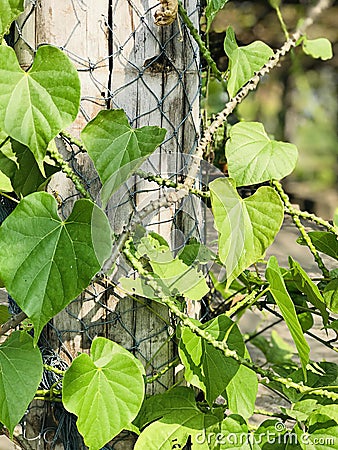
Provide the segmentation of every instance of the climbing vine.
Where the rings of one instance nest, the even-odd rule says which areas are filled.
[[[164,142],[166,130],[156,126],[132,128],[123,110],[102,110],[82,129],[80,141],[64,130],[76,119],[80,102],[80,81],[76,70],[67,56],[58,48],[46,44],[38,48],[31,68],[26,72],[21,69],[14,50],[6,45],[4,38],[12,23],[24,9],[23,1],[1,0],[0,16],[0,192],[10,205],[0,229],[0,279],[9,294],[21,311],[11,316],[5,307],[0,308],[0,421],[11,436],[33,399],[58,402],[77,417],[77,428],[90,450],[98,450],[125,429],[138,435],[135,450],[181,448],[187,445],[194,449],[266,448],[268,432],[277,432],[284,437],[277,448],[328,449],[338,446],[338,365],[332,361],[315,362],[310,359],[310,348],[306,338],[313,324],[313,315],[319,316],[325,329],[338,330],[338,271],[326,268],[322,253],[338,260],[338,217],[332,223],[294,208],[279,182],[294,170],[299,152],[294,144],[275,140],[259,122],[239,122],[231,126],[227,121],[230,114],[289,51],[298,47],[308,55],[325,60],[332,57],[331,43],[324,38],[309,40],[305,32],[329,2],[322,0],[310,11],[293,34],[289,35],[277,1],[270,2],[278,15],[286,41],[276,52],[260,40],[240,47],[233,27],[228,27],[223,46],[229,62],[225,73],[219,70],[207,46],[191,22],[181,2],[162,1],[155,18],[157,25],[165,26],[173,22],[178,13],[196,40],[213,76],[226,85],[229,100],[222,111],[207,124],[185,179],[179,184],[140,170],[141,164]],[[91,282],[103,279],[111,284],[111,272],[116,259],[121,252],[137,274],[135,278],[120,277],[119,290],[165,305],[177,322],[176,333],[178,357],[159,373],[147,379],[141,362],[117,343],[102,337],[93,340],[89,354],[79,354],[65,370],[45,365],[37,342],[45,325],[86,289]],[[204,243],[193,240],[175,256],[164,238],[141,227],[142,218],[151,212],[178,203],[188,195],[203,198],[211,207],[218,236],[217,256]],[[269,353],[269,343],[259,342],[270,366],[263,368],[251,358],[236,319],[254,305],[275,312],[289,329],[299,357],[284,364]],[[114,236],[104,208],[126,179],[135,174],[171,189],[167,195],[147,206],[129,222],[121,236]],[[291,256],[288,268],[281,268],[275,255],[264,261],[265,253],[280,230],[285,214],[290,215],[300,233],[299,244],[308,246],[322,274],[315,282]],[[96,202],[58,150],[56,138],[68,139],[88,154],[102,183],[100,199]],[[195,182],[202,161],[221,126],[226,126],[227,136],[224,152],[229,176],[216,179],[203,192]],[[249,420],[257,410],[255,406],[259,383],[269,386],[289,401],[290,406],[272,415],[256,429],[251,428]],[[187,302],[200,300],[218,290],[228,300],[240,293],[240,299],[210,321],[204,323],[187,315]],[[48,181],[61,170],[73,183],[80,195],[67,219],[61,219],[57,194],[48,192]],[[182,364],[186,384],[149,398],[145,398],[145,385]],[[213,276],[207,281],[200,267],[211,260],[226,272],[226,279],[221,284]],[[205,12],[207,33],[216,14],[228,2],[208,0]],[[59,378],[51,390],[39,388],[43,371],[55,372]],[[301,219],[308,219],[320,226],[320,231],[307,232]],[[242,198],[238,187],[259,186],[249,197]],[[265,266],[263,271],[251,270],[258,262]],[[283,424],[287,419],[293,421],[289,429]],[[332,342],[330,346],[335,357],[337,349]],[[319,440],[328,437],[326,447]]]

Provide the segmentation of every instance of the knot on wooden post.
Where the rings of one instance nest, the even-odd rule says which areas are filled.
[[[178,0],[161,0],[161,8],[156,11],[154,15],[155,20],[155,24],[158,26],[164,26],[172,24],[176,19],[178,11]]]

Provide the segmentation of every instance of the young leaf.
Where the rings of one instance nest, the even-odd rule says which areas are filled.
[[[33,346],[33,339],[30,335],[23,331],[15,331],[9,336],[5,342],[0,345],[0,420],[8,429],[12,435],[14,428],[23,416],[29,404],[32,400],[35,394],[42,377],[43,370],[41,353],[38,348]]]
[[[63,403],[66,409],[78,416],[77,426],[90,450],[99,450],[114,437],[134,420],[142,405],[144,394],[144,372],[143,367],[137,359],[128,351],[114,342],[104,338],[99,337],[94,339],[91,348],[91,357],[83,353],[74,360],[64,376],[62,392]]]
[[[270,256],[266,270],[266,277],[270,285],[270,291],[288,327],[298,351],[304,375],[305,378],[306,374],[306,367],[309,361],[310,348],[304,337],[303,332],[296,313],[295,308],[286,288],[277,260],[275,256]]]
[[[207,6],[205,10],[205,13],[207,21],[206,33],[210,32],[210,27],[216,15],[225,5],[229,0],[207,0]]]
[[[292,257],[289,257],[289,264],[291,271],[292,276],[297,288],[307,296],[308,301],[320,311],[323,320],[323,324],[326,325],[328,322],[329,315],[327,311],[323,296],[321,294],[316,284],[315,285],[307,274],[300,265],[300,264],[292,259]]]
[[[166,133],[165,129],[154,126],[147,126],[137,129],[133,129],[129,124],[127,116],[123,110],[108,110],[104,111],[100,111],[96,117],[86,125],[81,134],[83,141],[99,175],[103,185],[101,193],[102,204],[105,206],[111,196],[137,169],[145,160],[162,142]]]
[[[227,271],[227,290],[233,280],[248,267],[262,257],[269,246],[273,241],[282,224],[284,213],[283,206],[277,193],[271,187],[260,187],[254,195],[243,200],[236,191],[234,180],[227,178],[219,178],[210,183],[211,200],[216,229],[219,233],[219,256]]]
[[[7,34],[9,30],[11,24],[24,10],[24,0],[0,0],[0,44],[5,34]]]
[[[164,450],[184,448],[190,435],[193,447],[203,450],[212,450],[215,448],[210,446],[205,438],[208,433],[208,429],[216,424],[220,421],[218,417],[210,412],[204,413],[197,407],[193,390],[186,387],[176,387],[167,392],[153,396],[146,400],[138,417],[136,423],[140,428],[144,428],[141,433],[133,450]]]
[[[13,49],[6,46],[0,46],[0,127],[11,137],[29,147],[41,168],[48,144],[61,130],[71,124],[77,115],[80,99],[80,84],[77,72],[68,57],[60,50],[55,47],[45,45],[38,48],[33,65],[29,72],[25,72],[21,69]]]
[[[302,42],[302,46],[304,53],[313,57],[314,58],[319,58],[323,60],[327,60],[333,58],[332,44],[328,39],[324,38],[319,38],[312,40],[310,40],[305,37]]]
[[[334,279],[328,283],[324,290],[323,295],[325,303],[329,310],[336,314],[338,314],[338,278]]]
[[[107,218],[101,209],[88,200],[84,199],[78,200],[75,204],[72,212],[66,221],[62,221],[57,213],[57,203],[53,196],[44,192],[38,192],[25,197],[4,222],[0,229],[0,275],[9,293],[34,324],[34,339],[36,343],[44,325],[87,287],[95,273],[100,269],[104,260],[109,257],[111,250],[111,231]]]
[[[229,138],[226,144],[225,150],[228,166],[229,176],[233,178],[236,182],[237,186],[250,185],[263,182],[274,179],[280,179],[290,174],[294,169],[297,161],[298,153],[296,146],[292,144],[277,141],[270,139],[261,123],[255,122],[239,122],[230,128]]]
[[[246,46],[238,47],[232,27],[228,27],[224,44],[224,49],[229,58],[229,68],[230,73],[228,81],[228,91],[230,96],[234,97],[240,88],[254,76],[255,72],[259,71],[268,61],[273,54],[272,49],[267,45],[261,41],[256,41]]]
[[[333,258],[338,260],[338,240],[334,233],[328,232],[317,231],[313,231],[308,233],[309,236],[313,244],[317,250]],[[302,245],[306,245],[305,241],[301,238],[297,238],[297,242]]]
[[[238,414],[245,418],[248,418],[252,416],[254,412],[255,405],[258,389],[258,381],[257,374],[252,370],[242,365],[241,365],[235,376],[231,379],[226,388],[226,396],[228,400],[228,407],[234,414]],[[246,357],[250,359],[248,352],[246,352]]]
[[[205,398],[211,405],[218,395],[222,394],[231,380],[236,374],[240,366],[234,359],[227,357],[220,351],[195,334],[187,327],[182,327],[180,331],[179,355],[185,367],[185,377],[186,381],[199,388],[205,393]],[[243,356],[245,352],[245,348],[242,336],[236,324],[225,315],[221,315],[216,318],[200,326],[200,328],[206,331],[219,341],[226,341],[228,346],[232,350],[236,350],[239,355]]]

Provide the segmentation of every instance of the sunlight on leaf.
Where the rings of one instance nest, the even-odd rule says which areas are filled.
[[[92,278],[101,267],[104,260],[109,257],[111,249],[111,231],[107,218],[101,209],[88,200],[82,199],[75,202],[72,212],[66,221],[62,221],[57,213],[57,203],[54,197],[44,192],[39,192],[25,197],[3,223],[0,229],[0,275],[9,293],[34,324],[34,339],[36,343],[40,333],[45,324],[88,286]]]
[[[227,271],[227,281],[226,290],[230,286],[231,282],[248,267],[264,255],[266,250],[272,243],[281,226],[284,215],[284,209],[278,194],[270,187],[261,187],[251,196],[243,200],[237,193],[234,180],[227,178],[220,178],[210,183],[211,198],[212,208],[215,220],[215,226],[219,234],[219,256]]]
[[[40,167],[45,156],[48,144],[61,130],[69,125],[75,120],[79,108],[80,96],[80,83],[77,71],[69,59],[62,51],[55,47],[45,45],[38,48],[33,64],[29,72],[24,72],[20,66],[13,49],[5,46],[0,46],[0,127],[10,136],[30,148],[34,155]]]
[[[250,185],[276,179],[278,180],[290,174],[295,168],[298,156],[297,147],[293,144],[277,141],[270,139],[261,123],[255,122],[240,122],[231,127],[226,145],[225,152],[228,164],[229,176],[236,181],[237,186]]]
[[[90,450],[98,450],[125,428],[134,420],[142,405],[144,394],[144,369],[140,362],[128,351],[116,343],[102,337],[94,338],[91,348],[91,355],[82,354],[75,359],[65,374],[63,382],[62,395],[64,405],[67,410],[78,416],[77,426]]]
[[[0,0],[0,44],[2,39],[4,35],[8,33],[11,24],[24,10],[24,0]]]
[[[154,152],[158,146],[162,143],[166,133],[165,129],[154,126],[146,126],[138,129],[134,129],[130,126],[127,116],[123,110],[109,110],[107,111],[100,111],[98,115],[90,122],[86,126],[82,131],[81,136],[88,152],[93,161],[100,178],[103,185],[101,196],[103,206],[105,206],[114,192],[137,170],[150,154]]]
[[[268,61],[273,54],[272,49],[267,45],[261,41],[256,41],[246,46],[238,47],[235,37],[234,31],[232,27],[228,27],[224,44],[224,49],[229,58],[229,65],[228,69],[230,73],[228,81],[228,91],[231,97],[234,97],[240,88],[254,76],[255,72],[259,71]]]

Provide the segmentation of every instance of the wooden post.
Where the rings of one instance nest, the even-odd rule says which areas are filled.
[[[165,143],[142,169],[178,179],[184,165],[182,153],[189,154],[196,145],[199,129],[199,59],[197,47],[183,26],[179,26],[179,18],[170,26],[161,27],[154,24],[154,13],[159,7],[158,0],[98,0],[94,2],[85,0],[37,0],[36,7],[26,20],[22,29],[22,39],[17,42],[16,49],[24,67],[30,66],[31,49],[45,42],[63,48],[78,68],[82,86],[81,110],[76,121],[69,131],[78,137],[81,129],[103,108],[124,108],[133,126],[157,125],[168,129]],[[55,349],[59,349],[66,360],[75,357],[79,351],[88,351],[92,338],[96,335],[106,336],[133,351],[145,366],[148,375],[156,373],[175,357],[176,349],[171,339],[169,326],[171,319],[166,308],[154,302],[146,302],[142,305],[129,297],[120,299],[115,295],[101,294],[102,286],[91,286],[81,298],[74,302],[54,319],[48,338]],[[121,233],[133,208],[128,200],[129,190],[125,188],[114,195],[108,206],[108,215],[115,233]],[[173,219],[177,213],[173,207],[158,211],[149,221],[151,227],[175,246]],[[129,189],[136,192],[133,197],[138,210],[162,194],[157,185],[134,178],[129,183]],[[69,212],[73,201],[74,187],[62,174],[53,178],[51,188],[59,193],[62,198],[71,198],[64,211]],[[147,386],[148,395],[161,392],[174,383],[175,375],[171,369],[157,381]],[[89,180],[95,180],[95,172],[85,153],[76,157],[76,167]],[[198,27],[197,0],[184,0],[184,5]],[[71,156],[68,149],[60,144],[60,151],[67,157]],[[99,195],[99,184],[96,179],[93,185],[97,192],[91,191],[95,195]],[[127,443],[118,449],[132,449],[132,443]],[[42,449],[47,448],[40,440],[36,448]],[[196,214],[187,207],[186,212],[187,216]],[[123,261],[120,257],[120,273],[124,270]]]

